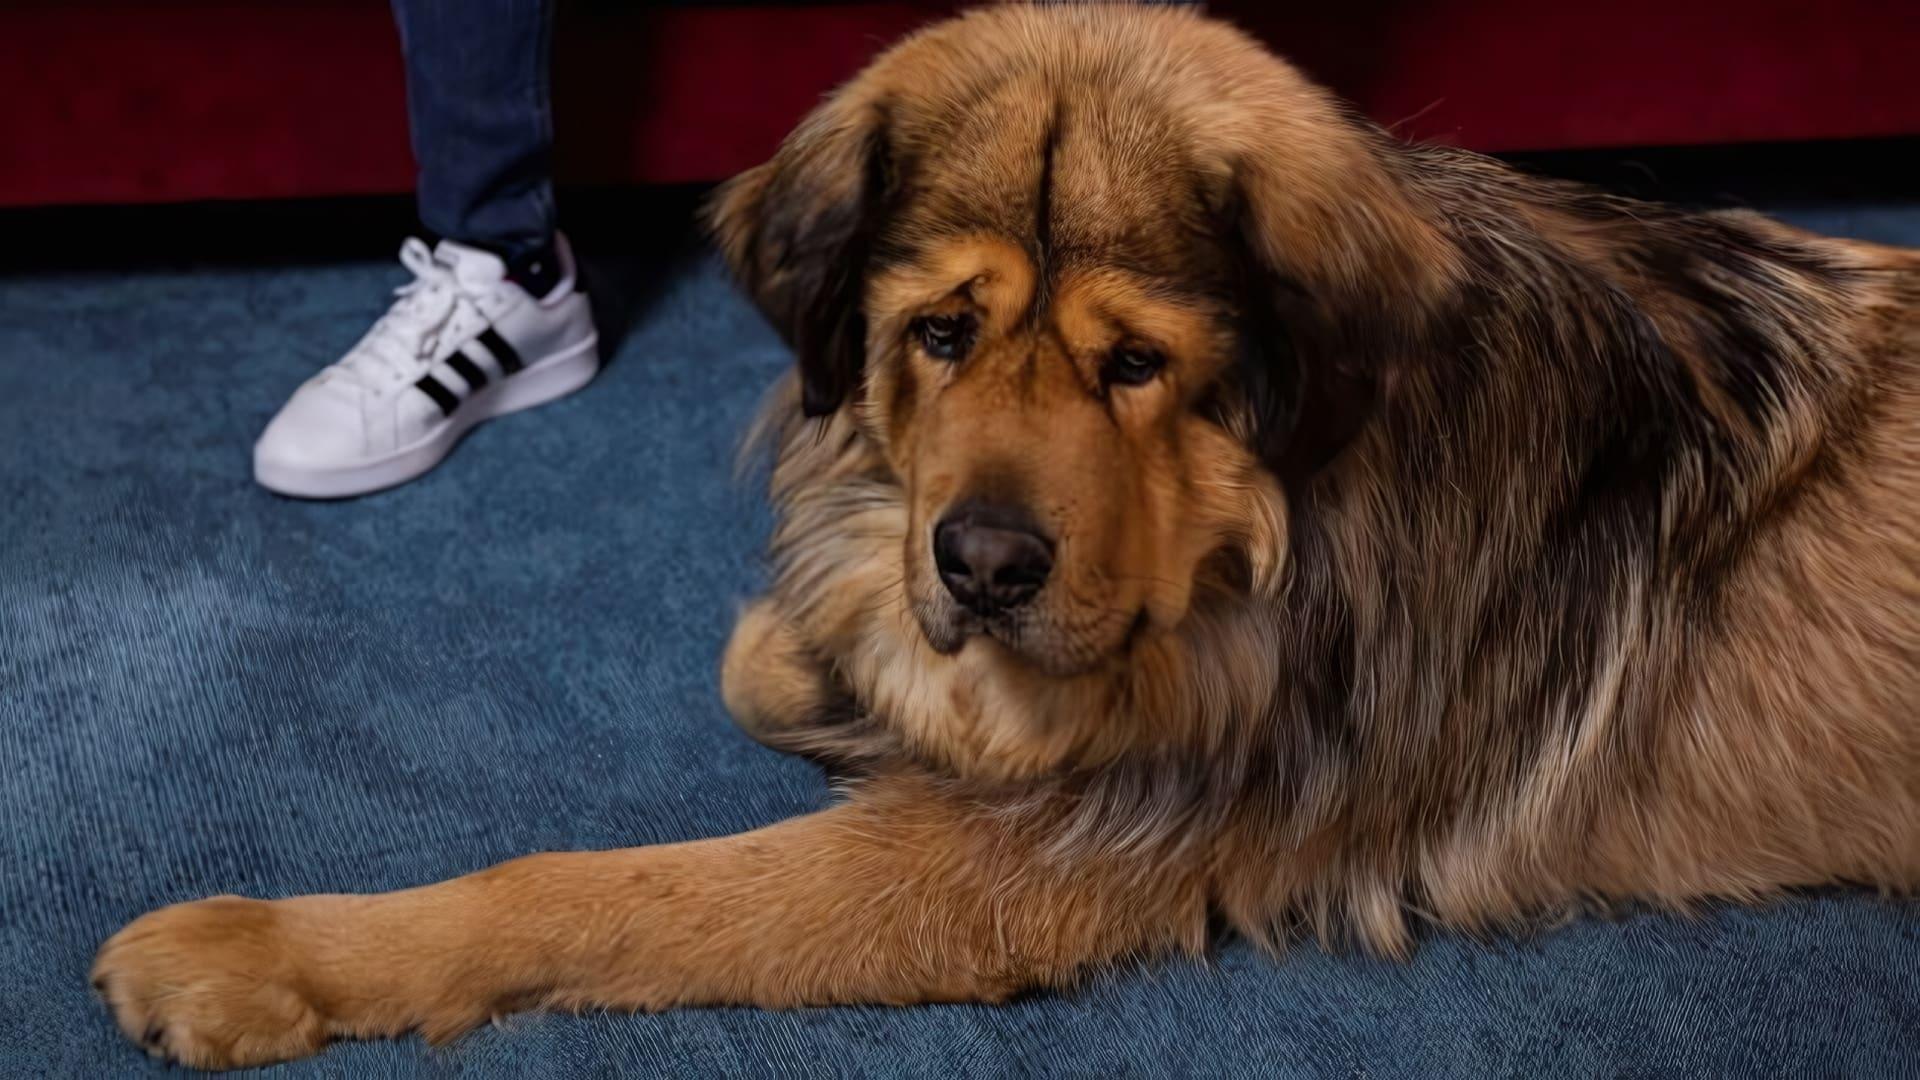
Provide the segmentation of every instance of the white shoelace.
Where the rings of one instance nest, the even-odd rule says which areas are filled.
[[[395,289],[396,301],[350,352],[329,370],[368,390],[380,394],[414,379],[437,359],[442,340],[461,340],[485,327],[473,295],[462,286],[451,267],[436,260],[430,247],[421,239],[409,237],[400,249],[400,262],[415,275],[414,280]]]

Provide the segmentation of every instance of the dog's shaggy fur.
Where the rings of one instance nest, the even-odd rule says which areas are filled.
[[[537,856],[442,885],[385,896],[203,901],[150,914],[106,944],[96,974],[127,1033],[193,1064],[241,1064],[312,1052],[330,1035],[453,1034],[503,1008],[992,1000],[1127,956],[1204,947],[1209,915],[1275,945],[1301,927],[1397,956],[1409,949],[1415,917],[1463,929],[1512,925],[1614,900],[1680,905],[1838,880],[1907,891],[1920,883],[1920,260],[1910,253],[1804,235],[1750,214],[1688,214],[1525,177],[1472,154],[1396,143],[1231,29],[1178,10],[1002,8],[966,16],[901,43],[809,117],[774,158],[720,191],[713,218],[726,257],[799,355],[799,376],[770,406],[777,582],[742,618],[722,671],[728,707],[761,740],[831,759],[857,777],[841,806],[740,837],[615,853]],[[1017,505],[1056,548],[1051,577],[1027,606],[980,615],[942,588],[929,536],[943,516],[982,500]]]

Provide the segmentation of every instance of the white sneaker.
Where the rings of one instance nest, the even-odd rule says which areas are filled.
[[[253,449],[256,482],[281,494],[313,499],[360,495],[415,479],[440,463],[466,431],[481,421],[555,400],[587,384],[598,370],[597,340],[586,295],[575,287],[576,268],[564,237],[555,242],[563,278],[545,297],[536,299],[507,277],[503,260],[489,253],[445,240],[430,250],[422,240],[409,238],[399,256],[416,280],[397,289],[394,305],[344,357],[303,384],[268,425]]]

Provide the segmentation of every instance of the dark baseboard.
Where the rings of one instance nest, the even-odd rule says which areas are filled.
[[[151,205],[69,206],[0,209],[0,274],[107,269],[123,270],[208,265],[287,265],[391,258],[405,235],[423,235],[410,195],[287,200],[233,200]],[[674,254],[701,243],[696,213],[709,185],[565,189],[558,196],[563,225],[580,249],[620,254],[651,252]]]
[[[1920,158],[1920,137],[1743,144],[1723,146],[1610,149],[1505,154],[1498,156],[1529,172],[1591,183],[1625,196],[1700,206],[1785,207],[1847,203],[1920,202],[1920,175],[1907,163]]]

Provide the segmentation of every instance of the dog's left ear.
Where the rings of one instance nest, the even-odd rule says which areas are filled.
[[[855,389],[863,366],[865,349],[864,284],[875,240],[897,186],[884,106],[842,95],[818,108],[785,140],[773,159],[734,178],[719,189],[707,209],[709,223],[730,268],[798,357],[804,413],[815,417],[834,413]]]
[[[1238,388],[1253,447],[1288,486],[1301,485],[1333,460],[1357,436],[1386,394],[1395,362],[1414,347],[1452,287],[1454,251],[1393,173],[1395,145],[1363,123],[1330,115],[1290,136],[1244,147],[1228,161],[1210,198],[1239,317],[1242,348]],[[1282,131],[1289,117],[1268,121]]]

